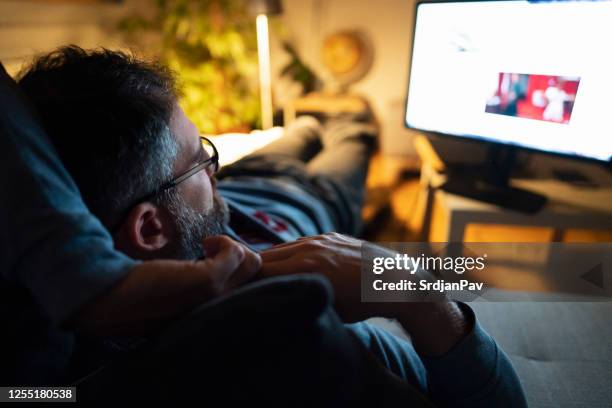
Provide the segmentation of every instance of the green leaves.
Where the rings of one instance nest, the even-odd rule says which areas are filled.
[[[139,33],[152,32],[160,34],[156,55],[179,75],[182,93],[181,106],[201,131],[207,133],[217,133],[259,127],[260,115],[257,75],[257,53],[255,21],[247,12],[246,0],[157,0],[157,15],[148,20],[142,16],[133,16],[121,22],[120,29],[132,37]]]

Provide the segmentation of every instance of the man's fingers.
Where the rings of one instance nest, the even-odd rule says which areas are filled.
[[[235,241],[224,235],[216,235],[218,236],[207,237],[203,239],[202,244],[207,258],[214,258],[219,252],[232,246],[236,244]]]
[[[264,263],[274,262],[284,260],[290,258],[295,252],[295,250],[285,248],[281,249],[272,248],[268,250],[261,252],[261,258]]]
[[[272,252],[280,249],[289,248],[293,248],[298,246],[302,246],[309,243],[318,242],[333,242],[338,245],[353,244],[358,241],[354,238],[333,232],[320,235],[311,236],[305,237],[301,237],[297,238],[297,240],[276,245],[263,252]]]
[[[216,236],[207,238],[202,242],[207,256],[203,262],[210,265],[210,273],[216,274],[213,278],[226,281],[231,275],[242,263],[245,258],[245,247],[226,236]]]
[[[336,236],[341,236],[340,234],[334,233],[328,233],[326,234],[317,235],[311,236],[299,237],[294,241],[287,242],[275,245],[271,249],[276,249],[294,246],[297,245],[302,245],[306,242],[319,241],[329,239]]]
[[[222,293],[242,285],[247,282],[253,279],[260,269],[262,261],[260,256],[243,245],[226,236],[216,236],[207,238],[203,241],[203,245],[206,252],[206,258],[203,262],[207,264],[209,270],[207,271],[210,275],[215,284],[218,293]]]
[[[286,259],[298,254],[302,254],[316,252],[320,251],[330,246],[329,242],[335,238],[325,235],[324,235],[301,238],[295,241],[274,246],[262,252],[262,258],[264,262],[271,262]],[[343,247],[347,244],[343,241],[337,241],[332,243],[335,248]]]
[[[313,249],[316,244],[310,240],[308,241],[304,240],[302,241],[296,241],[291,243],[292,245],[275,246],[262,252],[261,254],[263,262],[274,262],[288,259],[296,255],[300,254],[304,254]]]
[[[303,241],[312,239],[312,237],[301,237],[296,240],[275,245],[265,251],[277,250],[276,249],[291,247],[303,243]]]
[[[254,278],[260,271],[262,264],[262,260],[259,254],[256,253],[245,247],[244,249],[245,255],[243,262],[241,264],[236,270],[228,281],[226,286],[226,290],[241,286]]]

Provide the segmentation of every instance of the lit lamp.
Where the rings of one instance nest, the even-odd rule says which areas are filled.
[[[279,15],[282,11],[280,0],[250,0],[249,5],[249,9],[250,13],[256,16],[257,43],[258,49],[259,76],[260,88],[261,107],[262,129],[270,129],[273,125],[273,117],[272,94],[270,56],[270,50],[268,24],[268,15]]]

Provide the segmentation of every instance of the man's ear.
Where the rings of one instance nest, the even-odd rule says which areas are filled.
[[[139,204],[132,208],[116,236],[116,244],[123,247],[124,252],[138,258],[147,258],[155,255],[156,252],[163,250],[170,241],[172,232],[169,218],[167,213],[163,209],[148,202],[144,202]]]

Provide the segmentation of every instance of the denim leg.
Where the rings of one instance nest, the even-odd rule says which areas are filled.
[[[248,156],[265,155],[280,155],[294,158],[306,163],[319,152],[322,146],[320,138],[322,127],[319,121],[313,117],[309,116],[300,116],[286,128],[284,135],[275,141],[255,151]]]
[[[363,204],[365,192],[365,184],[368,172],[369,163],[376,146],[377,134],[377,129],[372,125],[357,122],[341,121],[328,125],[323,135],[324,149],[307,164],[308,175],[327,178],[342,188],[346,194],[348,203],[353,207],[350,211],[359,213]]]

